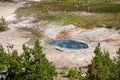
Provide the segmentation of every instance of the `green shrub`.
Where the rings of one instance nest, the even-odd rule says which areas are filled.
[[[7,55],[3,47],[2,46],[1,44],[0,46],[0,70],[6,70],[9,65],[8,64],[9,55]]]
[[[68,78],[70,78],[70,80],[75,79],[78,77],[78,70],[76,69],[71,69],[68,73]]]
[[[91,62],[92,62],[88,69],[88,71],[89,75],[86,75],[90,77],[87,79],[94,80],[120,80],[115,78],[118,76],[115,76],[116,72],[116,67],[119,68],[115,65],[118,65],[112,60],[111,59],[108,51],[106,51],[102,52],[100,46],[100,45],[99,43],[94,52],[95,53],[95,57],[93,58]],[[120,70],[118,71],[119,73],[120,71]]]
[[[116,80],[120,80],[120,47],[117,52],[118,56],[117,58],[116,65],[114,73],[112,77],[112,79]]]
[[[0,31],[6,31],[8,29],[7,24],[7,22],[3,16],[0,18]]]
[[[14,50],[11,52],[7,52],[7,53],[5,52],[3,47],[1,45],[0,48],[0,68],[1,72],[3,70],[7,70],[7,75],[4,75],[6,79],[4,80],[52,80],[53,77],[57,75],[55,66],[50,62],[49,62],[45,56],[45,55],[42,50],[42,48],[39,41],[37,40],[35,44],[34,48],[30,48],[24,45],[23,46],[23,53],[20,55],[17,54],[19,53],[15,50]]]
[[[71,80],[85,80],[85,77],[81,75],[83,74],[80,67],[79,69],[76,68],[74,69],[70,69],[68,73],[68,78]]]
[[[34,47],[32,48],[26,47],[28,46],[23,45],[23,53],[19,55],[18,56],[18,52],[15,50],[6,52],[2,46],[0,44],[0,71],[5,70],[7,70],[7,75],[4,75],[6,79],[4,80],[52,80],[54,76],[56,76],[57,75],[55,67],[52,63],[48,61],[45,55],[42,50],[42,46],[41,46],[39,41],[37,40],[35,43]],[[108,51],[107,51],[102,52],[100,46],[100,44],[99,43],[94,52],[95,54],[95,58],[94,56],[91,62],[93,62],[89,65],[88,69],[88,73],[84,76],[83,77],[83,73],[80,67],[79,69],[76,68],[70,69],[68,73],[68,78],[71,80],[120,80],[120,47],[117,52],[118,55],[116,59],[114,60],[111,59]],[[65,70],[68,68],[64,67],[63,70]],[[62,72],[63,75],[66,72]]]
[[[120,22],[116,21],[117,22],[113,22],[106,25],[107,28],[111,28],[120,29]]]
[[[59,74],[64,75],[66,74],[66,70],[65,72],[64,70],[59,73]]]
[[[7,71],[8,69],[8,73],[6,77],[6,80],[23,80],[24,79],[23,76],[24,74],[25,76],[24,71],[24,70],[22,66],[23,66],[22,61],[20,57],[19,55],[18,57],[18,52],[15,50],[14,49],[11,53],[10,57],[9,58],[8,63],[9,65]],[[10,53],[9,52],[9,54],[10,54]]]
[[[53,63],[49,62],[45,56],[45,55],[42,50],[42,48],[39,41],[37,40],[35,43],[35,44],[34,48],[30,48],[25,46],[26,45],[23,45],[23,49],[24,51],[21,57],[22,57],[22,61],[24,66],[23,67],[25,70],[26,75],[24,75],[25,77],[25,79],[30,80],[50,80],[54,77],[52,76],[56,76],[57,72],[56,74],[56,70],[55,67],[51,64]]]

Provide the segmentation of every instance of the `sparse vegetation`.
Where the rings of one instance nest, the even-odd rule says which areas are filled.
[[[27,43],[33,45],[35,43],[36,39],[41,40],[39,39],[43,38],[44,34],[42,30],[38,27],[24,27],[17,29],[22,32],[22,31],[26,31],[32,33],[29,35],[30,39]]]
[[[8,29],[7,24],[7,22],[4,17],[1,17],[0,20],[0,31],[6,31]]]
[[[35,28],[29,27],[31,28],[27,27],[22,27],[24,28],[19,28],[20,31],[26,31],[31,32],[32,38],[33,36],[37,38],[42,38],[44,35],[42,30],[38,27],[33,27]]]
[[[71,80],[85,80],[85,77],[81,75],[83,75],[83,74],[80,67],[78,70],[77,68],[73,69],[70,69],[68,73],[68,78]]]
[[[100,27],[101,26],[101,27],[114,28],[119,29],[120,18],[119,14],[120,12],[119,8],[120,4],[110,3],[93,3],[85,5],[86,4],[79,4],[75,3],[73,6],[73,3],[69,2],[65,3],[67,2],[61,2],[60,4],[56,2],[42,2],[38,3],[31,3],[32,6],[30,7],[23,7],[17,10],[16,12],[18,15],[19,16],[28,16],[32,14],[36,14],[38,16],[36,17],[39,22],[41,20],[48,21],[61,22],[63,24],[73,24],[80,27],[89,29],[90,28],[96,27],[96,26]],[[71,14],[71,12],[75,12],[77,13],[78,11],[82,11],[89,12],[85,14],[94,13],[90,15],[81,15]],[[101,25],[105,25],[106,26],[103,26]]]
[[[69,69],[68,67],[64,66],[64,67],[57,69],[60,70],[59,73],[60,75],[65,76],[66,76],[67,73]]]

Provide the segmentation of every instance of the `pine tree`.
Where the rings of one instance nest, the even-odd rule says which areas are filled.
[[[56,75],[55,67],[53,66],[51,62],[49,62],[45,56],[45,54],[43,54],[42,48],[39,41],[37,40],[35,43],[35,44],[34,48],[30,48],[25,46],[24,44],[23,47],[24,52],[22,56],[22,59],[24,66],[23,66],[25,70],[25,77],[24,75],[25,80],[51,80],[53,77],[54,76]]]
[[[104,52],[102,52],[100,47],[100,43],[99,43],[94,52],[95,54],[95,56],[91,62],[93,63],[89,66],[88,72],[89,74],[89,79],[92,80],[111,80],[112,73],[113,75],[115,70],[114,67],[115,69],[115,64],[110,58],[109,52],[104,50]]]
[[[120,47],[117,52],[118,55],[116,63],[116,66],[113,76],[111,77],[115,79],[113,80],[120,80]]]
[[[0,70],[4,70],[7,69],[8,65],[8,61],[9,57],[4,50],[4,47],[3,49],[2,45],[0,45]]]
[[[82,70],[80,69],[82,68],[77,69],[77,68],[73,69],[70,69],[68,73],[68,78],[71,80],[86,80],[86,77],[82,76],[83,74]]]
[[[24,72],[22,68],[22,64],[21,59],[18,55],[18,52],[15,50],[13,50],[9,58],[9,59],[8,63],[9,61],[8,65],[9,63],[8,72],[7,71],[8,74],[6,78],[6,80],[23,80],[23,72]]]

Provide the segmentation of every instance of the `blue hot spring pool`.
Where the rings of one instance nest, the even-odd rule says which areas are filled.
[[[48,45],[55,46],[63,48],[74,49],[84,49],[88,48],[88,45],[85,43],[72,40],[67,40],[61,39],[63,40],[54,40],[48,43]]]

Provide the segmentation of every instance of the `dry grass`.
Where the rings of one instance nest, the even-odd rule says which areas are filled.
[[[37,39],[42,39],[44,35],[43,31],[39,28],[38,27],[30,28],[28,27],[25,27],[17,29],[20,31],[24,31],[31,32],[31,33],[30,37],[29,35],[30,39],[27,43],[27,44],[32,45],[34,44]]]
[[[22,27],[24,28],[19,28],[20,31],[27,31],[32,33],[30,34],[36,37],[41,38],[43,37],[43,32],[40,28],[36,27],[32,28],[26,27]]]
[[[36,18],[37,22],[42,21],[40,20],[52,22],[54,21],[55,22],[60,22],[64,24],[73,24],[79,27],[86,28],[86,29],[93,28],[93,26],[102,27],[115,28],[120,29],[120,4],[110,3],[101,3],[95,4],[95,3],[84,5],[86,4],[77,4],[61,2],[60,4],[56,2],[51,2],[53,3],[47,2],[42,2],[38,3],[31,3],[32,6],[30,7],[25,7],[19,8],[16,12],[18,15],[18,17],[23,16],[28,16],[34,14],[38,15],[37,16]],[[94,15],[79,16],[77,15],[69,14],[69,12],[75,12],[77,11],[88,11],[96,14]],[[64,12],[59,14],[52,14],[48,13],[51,11],[60,11]],[[67,12],[67,14],[62,14],[65,12]]]
[[[67,38],[69,36],[69,32],[67,31],[63,31],[61,32],[57,35],[57,39],[63,38]]]

